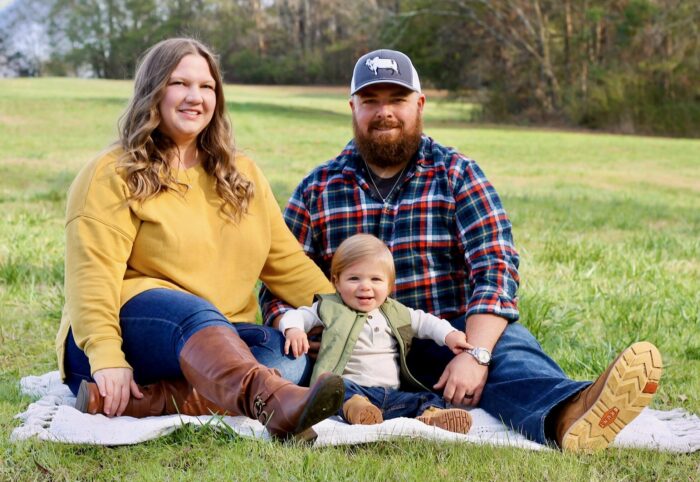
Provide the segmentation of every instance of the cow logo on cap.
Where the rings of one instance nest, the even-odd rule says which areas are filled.
[[[396,60],[392,59],[381,58],[378,56],[366,60],[365,65],[373,72],[375,76],[378,75],[378,69],[388,69],[394,71],[397,75],[401,75],[400,74]]]

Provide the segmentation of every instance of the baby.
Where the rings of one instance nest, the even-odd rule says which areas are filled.
[[[285,334],[285,355],[291,350],[295,358],[307,352],[309,345],[306,332],[316,326],[324,326],[320,350],[312,375],[312,383],[322,372],[329,371],[343,376],[345,387],[345,401],[342,407],[342,416],[349,424],[375,424],[387,419],[402,417],[415,417],[422,422],[454,432],[467,433],[471,426],[471,415],[465,410],[447,407],[446,402],[415,379],[407,369],[406,358],[413,337],[433,339],[438,345],[446,345],[456,354],[473,347],[467,343],[465,333],[457,330],[448,322],[420,310],[413,310],[388,297],[395,280],[395,269],[392,254],[383,242],[371,235],[359,234],[346,239],[338,248],[331,263],[331,279],[337,290],[336,294],[319,296],[311,307],[304,307],[284,313],[278,328]],[[398,390],[401,385],[414,391]]]

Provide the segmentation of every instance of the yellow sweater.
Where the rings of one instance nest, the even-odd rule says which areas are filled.
[[[65,290],[66,301],[56,343],[59,365],[62,375],[65,342],[70,326],[77,344],[88,356],[92,373],[104,368],[129,366],[121,349],[122,342],[119,321],[119,309],[131,298],[149,289],[164,288],[186,291],[212,302],[231,322],[256,320],[257,302],[253,292],[257,279],[263,280],[277,296],[294,306],[311,305],[315,293],[333,292],[333,287],[320,270],[305,254],[286,226],[269,185],[259,168],[248,158],[239,155],[236,160],[239,171],[255,184],[255,194],[247,213],[237,225],[221,215],[214,179],[199,165],[178,173],[177,178],[191,187],[164,193],[139,205],[129,206],[126,201],[129,191],[124,179],[115,171],[115,163],[121,151],[116,149],[84,166],[72,184],[68,195],[66,225]]]

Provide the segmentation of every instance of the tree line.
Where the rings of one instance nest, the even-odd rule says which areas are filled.
[[[700,137],[700,2],[693,0],[156,0],[17,0],[4,10],[0,24],[0,73],[28,75],[84,75],[105,78],[130,78],[142,50],[161,39],[177,35],[193,35],[217,50],[227,82],[271,84],[348,84],[354,60],[369,50],[382,47],[399,49],[411,56],[425,84],[480,103],[479,119],[500,122],[541,123],[587,127],[621,132]]]

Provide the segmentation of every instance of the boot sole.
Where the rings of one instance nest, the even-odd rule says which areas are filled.
[[[314,441],[318,435],[312,428],[313,425],[337,413],[342,405],[344,398],[344,385],[340,377],[333,375],[319,380],[313,388],[313,391],[309,398],[309,402],[303,410],[301,414],[296,428],[293,433],[289,433],[289,438],[300,442],[309,443]]]
[[[651,401],[657,389],[662,372],[662,360],[660,352],[653,344],[646,342],[638,342],[623,351],[615,361],[604,383],[604,388],[595,403],[565,433],[562,439],[561,448],[565,451],[596,451],[606,448],[620,431],[635,418]]]
[[[471,415],[466,411],[461,409],[444,409],[434,415],[421,415],[416,419],[428,425],[437,427],[452,432],[465,434],[468,433],[471,427],[472,423]]]
[[[80,385],[76,400],[75,408],[83,413],[87,413],[89,404],[89,392],[88,383],[86,380],[82,380]]]

